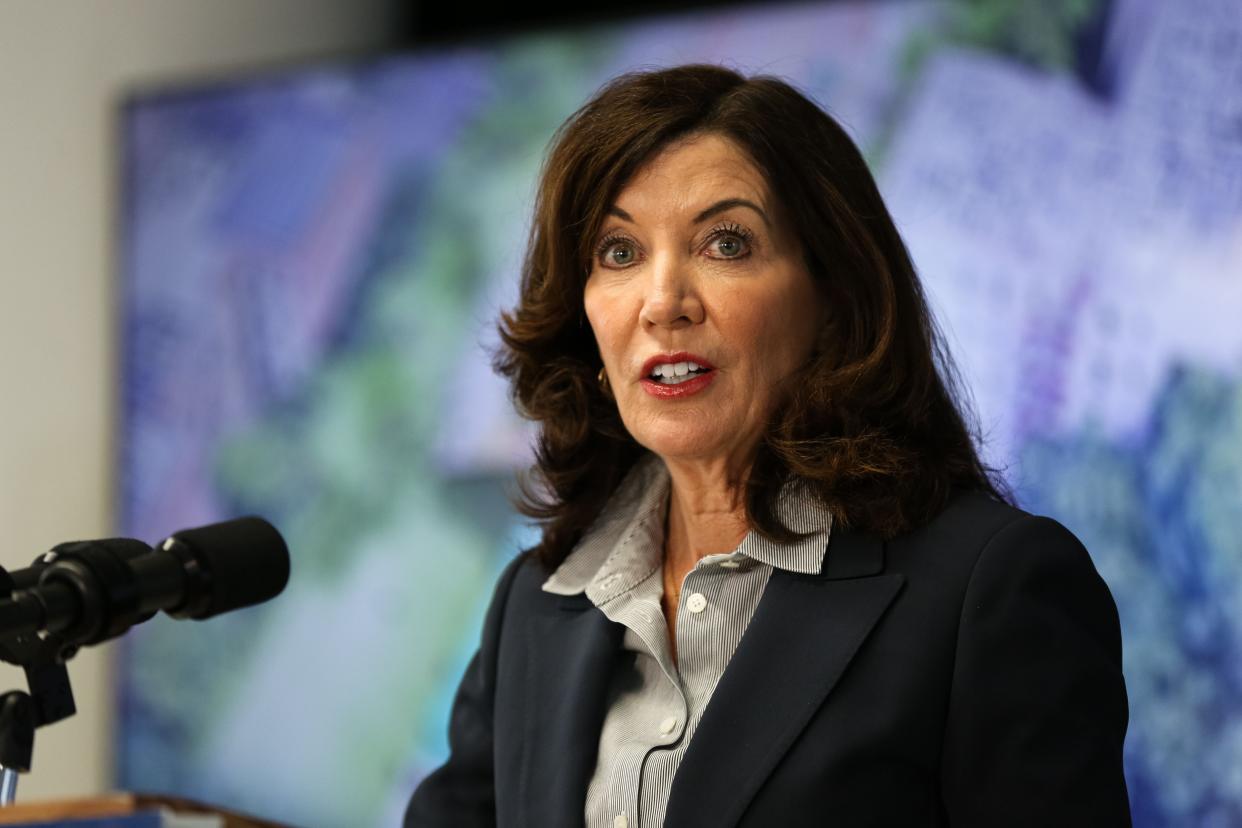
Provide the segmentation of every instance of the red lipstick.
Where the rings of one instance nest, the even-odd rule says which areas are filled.
[[[686,397],[700,392],[705,389],[714,381],[715,373],[714,366],[702,357],[688,352],[677,352],[656,355],[648,359],[643,365],[643,375],[640,384],[647,393],[655,397],[665,399],[674,399]],[[693,362],[705,370],[692,378],[677,384],[666,384],[650,377],[656,366],[663,364],[674,364],[679,362]]]

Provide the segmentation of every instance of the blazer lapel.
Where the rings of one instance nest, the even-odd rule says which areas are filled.
[[[751,799],[834,687],[857,651],[905,582],[902,575],[883,575],[883,544],[875,537],[834,528],[822,572],[817,575],[801,575],[778,569],[774,570],[758,606],[703,715],[675,777],[666,814],[666,825],[686,826],[735,826]]]
[[[518,708],[528,712],[520,771],[519,797],[525,808],[526,819],[518,824],[535,828],[582,825],[587,788],[595,766],[612,670],[620,653],[624,627],[609,620],[584,594],[572,596],[549,596],[535,616],[528,647],[527,700]]]

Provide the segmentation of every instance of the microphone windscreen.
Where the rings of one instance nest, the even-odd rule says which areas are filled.
[[[194,613],[194,617],[204,618],[266,601],[278,595],[287,584],[290,570],[290,560],[285,542],[275,527],[261,518],[251,516],[177,532],[172,538],[188,546],[195,560],[208,572],[211,583],[211,595],[204,610]]]

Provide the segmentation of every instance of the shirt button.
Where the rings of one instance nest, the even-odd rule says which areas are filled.
[[[703,594],[695,592],[688,598],[687,607],[692,613],[699,613],[707,606],[707,600]]]
[[[719,565],[723,568],[730,569],[738,569],[740,566],[740,562],[735,560],[724,560],[726,561],[721,561]]]
[[[661,723],[660,728],[661,734],[667,736],[672,734],[676,728],[679,720],[675,717],[671,716],[664,719]]]
[[[628,828],[628,820],[624,813],[620,813],[614,818],[613,823],[614,828]]]

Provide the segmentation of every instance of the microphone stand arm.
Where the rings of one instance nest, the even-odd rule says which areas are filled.
[[[118,538],[62,543],[38,558],[30,568],[9,572],[0,567],[0,660],[24,667],[29,692],[16,690],[0,695],[0,806],[13,804],[18,773],[29,772],[35,729],[71,716],[76,710],[65,664],[81,645],[93,645],[118,636],[162,610],[175,617],[208,618],[220,613],[268,600],[285,588],[289,574],[289,552],[277,530],[261,518],[249,517],[183,531],[168,538],[155,549],[137,540]],[[254,547],[259,565],[228,550]]]
[[[68,644],[57,634],[40,634],[36,632],[0,634],[0,660],[22,667],[26,674],[28,691],[12,690],[0,696],[0,806],[12,805],[15,800],[18,775],[30,771],[35,729],[69,717],[76,712],[66,661],[76,653],[78,647]],[[0,594],[12,594],[15,585],[7,571],[0,567]]]

